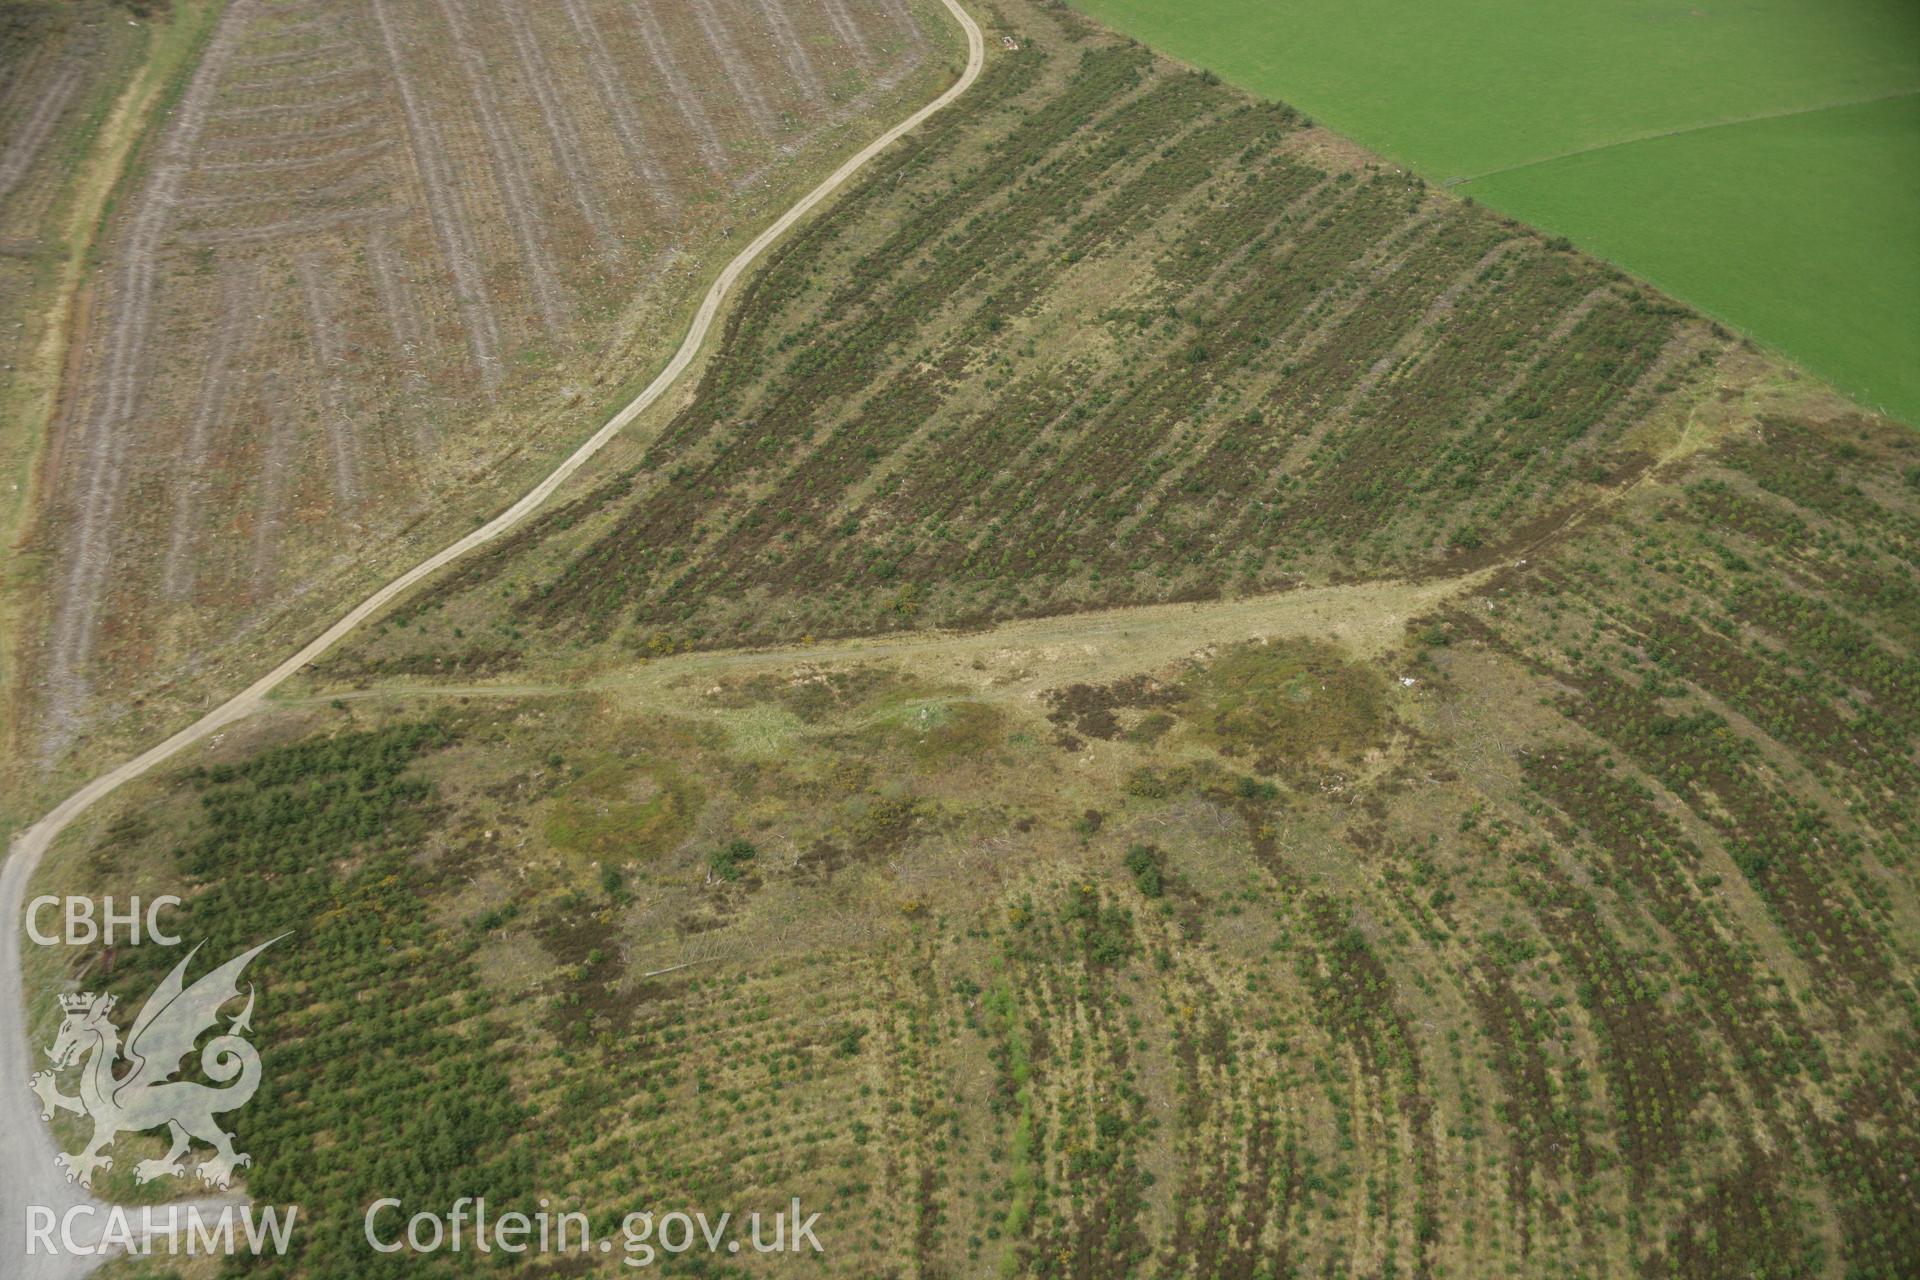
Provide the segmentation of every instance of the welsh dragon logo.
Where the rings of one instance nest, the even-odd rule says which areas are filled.
[[[96,1170],[112,1168],[112,1157],[103,1154],[119,1134],[168,1127],[172,1147],[162,1159],[142,1160],[134,1169],[138,1183],[184,1174],[182,1159],[196,1140],[215,1149],[197,1168],[202,1183],[227,1189],[236,1169],[252,1162],[214,1118],[247,1105],[260,1085],[261,1066],[258,1052],[247,1039],[254,1002],[252,986],[247,989],[245,1007],[200,1052],[201,1071],[223,1088],[173,1078],[204,1032],[217,1026],[221,1008],[240,995],[238,981],[247,964],[279,937],[243,953],[186,986],[185,971],[199,948],[196,944],[145,1002],[128,1032],[123,1059],[120,1034],[109,1016],[117,1000],[113,995],[84,993],[60,996],[65,1017],[48,1055],[53,1068],[36,1074],[29,1085],[41,1102],[43,1120],[60,1110],[90,1117],[95,1125],[91,1139],[78,1151],[57,1156],[69,1179],[90,1188]],[[77,1065],[80,1071],[77,1098],[61,1093],[58,1074]]]

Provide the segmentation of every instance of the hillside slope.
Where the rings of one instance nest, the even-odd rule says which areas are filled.
[[[1002,0],[983,78],[787,244],[742,296],[698,386],[655,411],[524,530],[429,585],[251,719],[71,827],[32,892],[182,893],[181,932],[228,951],[292,929],[260,966],[259,1036],[276,1106],[241,1113],[251,1196],[312,1214],[288,1275],[464,1274],[460,1259],[372,1256],[359,1222],[373,1196],[582,1209],[600,1222],[664,1208],[820,1210],[823,1272],[839,1275],[1905,1277],[1920,1242],[1920,438],[1832,395],[1635,282],[1049,5]],[[136,999],[173,961],[159,950],[29,955],[33,991],[80,983]]]
[[[444,661],[504,671],[528,654],[620,656],[1264,590],[1364,576],[1451,573],[1488,563],[1647,472],[1731,348],[1706,322],[1561,245],[1441,193],[1293,116],[1052,16],[1020,28],[1028,43],[997,60],[970,97],[782,250],[731,316],[727,345],[690,398],[567,504],[437,584],[396,617],[409,627],[366,642],[367,661],[401,670]]]
[[[715,0],[675,8],[586,0],[531,7],[464,0],[285,5],[236,0],[224,6],[113,210],[73,342],[60,414],[44,464],[44,499],[32,555],[39,601],[25,744],[41,766],[153,700],[163,716],[230,679],[220,664],[251,662],[262,640],[303,628],[392,558],[458,530],[537,474],[665,359],[717,264],[835,161],[949,75],[946,25],[912,3],[804,5]]]

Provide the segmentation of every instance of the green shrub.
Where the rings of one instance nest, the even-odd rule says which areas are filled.
[[[745,874],[746,865],[758,855],[755,846],[745,838],[735,838],[709,857],[709,865],[714,875],[723,880],[736,881]]]
[[[1159,898],[1164,894],[1163,872],[1161,867],[1159,851],[1153,846],[1145,844],[1135,844],[1128,849],[1125,856],[1126,865],[1141,893],[1148,898]]]

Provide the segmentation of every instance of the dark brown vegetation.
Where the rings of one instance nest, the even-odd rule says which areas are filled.
[[[784,244],[730,315],[724,352],[637,465],[605,477],[554,520],[448,576],[400,616],[497,623],[503,590],[512,626],[547,644],[619,643],[646,653],[995,619],[1117,604],[1202,599],[1364,574],[1444,574],[1483,564],[1649,464],[1633,428],[1703,373],[1716,345],[1704,324],[1616,274],[1307,128],[1288,107],[1264,104],[1132,46],[1020,8],[1021,52],[993,58],[977,87],[838,199],[833,212]]]

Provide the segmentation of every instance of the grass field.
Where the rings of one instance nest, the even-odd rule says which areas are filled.
[[[1557,228],[1578,227],[1584,247],[1657,280],[1688,280],[1688,300],[1759,335],[1792,334],[1792,354],[1843,388],[1914,422],[1920,414],[1920,177],[1920,97],[1907,97],[1689,133],[1592,152],[1491,177],[1471,186],[1478,197],[1533,224]],[[1838,192],[1851,230],[1837,235],[1828,225]],[[1911,155],[1903,165],[1885,163],[1903,145]],[[1849,282],[1843,300],[1833,294],[1834,281]],[[1717,216],[1696,216],[1703,205]]]
[[[1908,101],[1860,110],[1835,109],[1920,92],[1920,10],[1896,0],[1855,0],[1839,5],[1773,0],[1724,7],[1671,2],[1548,7],[1512,0],[1466,0],[1421,7],[1311,0],[1279,7],[1252,0],[1207,0],[1198,6],[1159,0],[1075,0],[1080,8],[1173,55],[1204,66],[1260,94],[1286,101],[1374,149],[1497,208],[1572,239],[1787,355],[1865,401],[1920,423],[1920,233],[1915,232],[1914,174],[1920,170],[1920,113]]]

